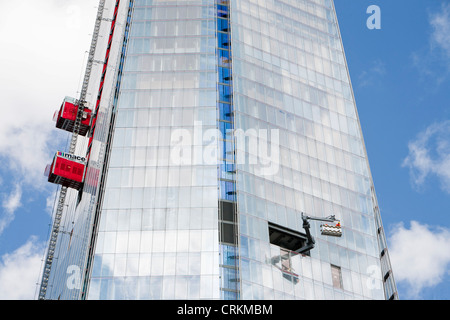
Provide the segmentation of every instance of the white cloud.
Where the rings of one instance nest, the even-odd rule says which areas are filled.
[[[21,206],[21,202],[22,190],[19,184],[15,188],[8,198],[3,201],[2,205],[4,209],[8,212],[13,212],[18,209],[17,208]]]
[[[450,230],[444,228],[427,226],[415,221],[411,221],[409,230],[403,224],[399,224],[392,229],[390,236],[390,256],[396,282],[401,283],[405,283],[409,289],[406,294],[405,298],[410,299],[419,298],[422,289],[435,286],[439,284],[449,272],[450,258]]]
[[[363,87],[372,86],[376,83],[377,83],[380,78],[386,74],[386,67],[384,63],[380,60],[379,59],[372,62],[369,69],[362,72],[358,78],[359,82],[358,86]]]
[[[0,236],[4,230],[14,219],[15,215],[15,211],[22,205],[21,201],[22,195],[22,190],[21,186],[17,184],[12,192],[7,196],[3,200],[2,205],[3,211],[2,209],[2,214],[0,217]]]
[[[433,176],[438,178],[444,191],[450,194],[450,120],[438,123],[432,124],[425,130],[418,135],[416,139],[408,144],[409,154],[404,160],[402,165],[409,168],[412,181],[415,187],[419,188],[423,187],[427,177]]]
[[[13,252],[2,255],[0,263],[0,300],[28,300],[35,299],[36,285],[39,281],[40,273],[44,251],[44,243],[37,243],[35,237],[31,237],[25,244]]]
[[[433,46],[439,48],[450,58],[450,4],[446,3],[442,3],[440,11],[430,15],[430,23],[433,28],[432,38],[431,38]]]
[[[442,3],[439,10],[433,12],[428,15],[428,22],[431,29],[429,41],[429,46],[421,49],[420,52],[414,52],[411,56],[413,66],[418,70],[421,77],[419,79],[423,82],[430,85],[429,89],[433,92],[443,83],[447,80],[450,74],[450,4],[446,3]]]

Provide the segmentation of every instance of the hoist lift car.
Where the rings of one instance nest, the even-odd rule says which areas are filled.
[[[75,122],[77,118],[78,108],[83,108],[83,113],[78,132],[78,134],[82,136],[86,136],[90,128],[90,126],[92,111],[88,108],[82,105],[74,98],[66,97],[63,102],[59,110],[55,112],[54,117],[54,121],[56,121],[56,127],[63,130],[71,132],[75,131],[74,130]]]

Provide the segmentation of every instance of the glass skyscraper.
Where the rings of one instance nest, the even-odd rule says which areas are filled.
[[[76,135],[72,153],[83,157],[85,168],[83,186],[77,189],[62,187],[55,201],[61,220],[54,224],[40,290],[40,299],[398,299],[387,247],[333,4],[330,0],[101,0],[81,102],[92,110],[89,132],[84,136]],[[334,215],[341,223],[342,237],[321,236],[319,221],[311,221],[311,232],[315,240],[315,248],[301,253],[296,249],[306,244],[307,238],[302,219],[302,215],[323,218]]]

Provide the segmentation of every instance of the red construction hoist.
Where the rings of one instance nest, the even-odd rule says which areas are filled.
[[[63,187],[72,188],[78,190],[82,188],[86,171],[86,164],[85,159],[74,155],[61,152],[57,152],[53,159],[52,163],[48,169],[48,181],[54,183],[62,185]]]
[[[59,111],[55,112],[53,120],[56,121],[56,127],[70,132],[74,132],[75,125],[79,109],[82,113],[82,117],[79,126],[78,134],[84,136],[88,133],[90,126],[92,112],[88,107],[79,105],[77,100],[73,98],[66,97],[63,102],[61,106]]]

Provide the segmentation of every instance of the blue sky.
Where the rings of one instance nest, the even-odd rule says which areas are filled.
[[[450,77],[450,1],[418,0],[335,0],[335,4],[366,145],[400,296],[403,299],[450,299],[450,294]],[[0,299],[34,299],[44,250],[49,234],[50,214],[56,187],[47,183],[43,174],[45,166],[58,148],[64,148],[68,136],[54,128],[53,113],[66,95],[77,97],[95,16],[97,0],[39,0],[0,2],[0,35],[5,45],[0,53],[0,98],[3,113],[0,119],[0,263]],[[365,12],[370,5],[378,5],[381,11],[381,29],[368,30],[366,20],[371,16]]]

